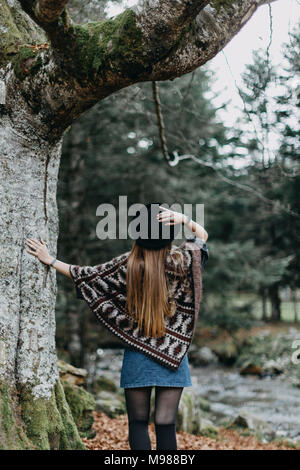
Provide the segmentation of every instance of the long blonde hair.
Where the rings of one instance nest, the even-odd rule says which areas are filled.
[[[160,337],[164,335],[165,331],[165,316],[169,317],[173,315],[176,309],[176,304],[174,299],[169,299],[168,288],[168,280],[165,271],[166,258],[170,252],[172,242],[165,247],[157,250],[152,250],[140,247],[135,241],[128,257],[127,264],[126,282],[127,288],[127,297],[126,306],[129,313],[138,323],[139,328],[145,336]],[[173,266],[179,271],[180,277],[184,274],[182,266],[178,263]]]

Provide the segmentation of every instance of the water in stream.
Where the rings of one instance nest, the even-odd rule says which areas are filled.
[[[212,414],[211,419],[217,424],[225,418],[231,419],[236,417],[240,410],[245,410],[269,423],[276,432],[277,436],[289,437],[296,440],[300,440],[300,389],[296,388],[291,385],[284,379],[279,376],[261,378],[254,376],[241,376],[237,370],[226,368],[219,366],[210,366],[203,368],[191,368],[191,372],[194,377],[194,387],[197,392],[211,403],[211,408]]]
[[[300,389],[294,387],[285,379],[280,376],[260,378],[253,376],[241,376],[237,369],[214,365],[206,367],[191,367],[191,372],[193,383],[193,389],[201,396],[207,399],[211,405],[210,419],[217,425],[226,418],[230,420],[235,418],[242,409],[247,411],[269,423],[276,433],[277,437],[286,437],[296,440],[300,440]],[[102,374],[114,380],[119,384],[119,379],[123,353],[123,349],[100,349],[96,369],[96,374]]]

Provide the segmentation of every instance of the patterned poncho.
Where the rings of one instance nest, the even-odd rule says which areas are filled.
[[[126,275],[127,259],[130,252],[125,253],[107,262],[94,266],[86,266],[70,265],[69,270],[74,281],[79,298],[84,299],[98,320],[129,347],[143,353],[163,365],[173,370],[177,370],[181,363],[190,345],[194,335],[202,293],[202,269],[208,257],[208,252],[205,243],[195,236],[192,240],[187,240],[178,247],[173,246],[166,259],[165,270],[167,276],[169,297],[175,301],[176,305],[175,313],[170,317],[165,317],[165,335],[158,338],[144,336],[139,330],[137,323],[129,314],[126,309]],[[182,279],[176,267],[176,263],[180,262],[184,268],[184,278]],[[179,258],[172,256],[174,250],[180,254]]]

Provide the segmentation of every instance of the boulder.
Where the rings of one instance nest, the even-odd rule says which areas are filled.
[[[252,414],[245,410],[241,410],[237,417],[232,421],[231,426],[241,428],[248,429],[258,436],[258,437],[262,437],[268,440],[272,440],[276,437],[276,433],[268,423],[260,418]]]
[[[95,401],[93,395],[86,391],[83,385],[86,379],[87,371],[84,369],[77,368],[59,359],[58,364],[59,372],[65,395],[67,401],[79,432],[80,436],[90,439],[94,437],[97,433],[92,428],[94,421],[93,412],[95,409]]]
[[[282,374],[284,371],[284,367],[277,361],[273,360],[269,360],[264,363],[262,369],[262,375],[267,376],[274,376]]]
[[[193,390],[184,389],[179,406],[176,427],[177,431],[181,430],[196,435],[204,435],[212,437],[216,436],[218,433],[218,428],[209,420],[203,416],[203,412],[209,411],[210,405],[208,401],[201,397],[197,397]]]
[[[77,385],[81,385],[85,382],[87,374],[87,372],[85,369],[77,368],[61,360],[58,360],[58,363],[60,378],[65,381],[71,384]]]
[[[80,436],[90,439],[96,436],[96,432],[92,428],[94,421],[93,412],[95,409],[95,401],[94,397],[81,386],[75,385],[69,382],[62,380],[63,385],[66,398],[71,410],[73,417],[78,429]]]
[[[93,393],[97,394],[102,391],[105,391],[117,393],[119,391],[119,387],[117,385],[115,381],[103,375],[97,377],[92,386]]]
[[[209,348],[207,347],[197,348],[196,346],[192,345],[190,348],[188,355],[190,361],[192,365],[196,366],[207,366],[211,364],[215,364],[218,362],[218,358],[216,354]]]
[[[212,438],[216,438],[218,435],[218,428],[208,419],[201,417],[200,422],[200,426],[199,430],[197,434],[200,435]]]
[[[184,388],[181,398],[178,410],[176,429],[181,430],[187,432],[191,434],[197,434],[200,429],[200,408],[196,406],[196,397],[194,391],[185,389]]]
[[[201,410],[205,412],[209,412],[211,408],[210,403],[209,401],[204,398],[199,396],[197,400],[199,406]]]
[[[105,391],[103,390],[98,393],[96,397],[96,410],[105,413],[108,417],[114,418],[119,415],[125,414],[126,410],[125,401],[123,397],[113,392]]]
[[[229,366],[233,365],[237,359],[239,353],[238,350],[237,346],[234,342],[233,340],[229,340],[225,342],[217,345],[213,348],[213,352],[215,353],[218,358],[219,361],[223,364]]]
[[[261,366],[250,361],[246,361],[241,367],[240,370],[240,374],[243,375],[251,375],[262,376],[262,366]]]

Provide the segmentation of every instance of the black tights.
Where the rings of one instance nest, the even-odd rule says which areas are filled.
[[[155,402],[154,419],[156,435],[156,450],[177,450],[176,431],[176,420],[178,408],[183,388],[178,387],[174,388],[155,386]],[[129,426],[129,441],[131,450],[151,450],[151,445],[148,430],[148,426],[150,414],[151,392],[153,387],[141,387],[137,388],[129,388],[125,389],[125,395]]]

